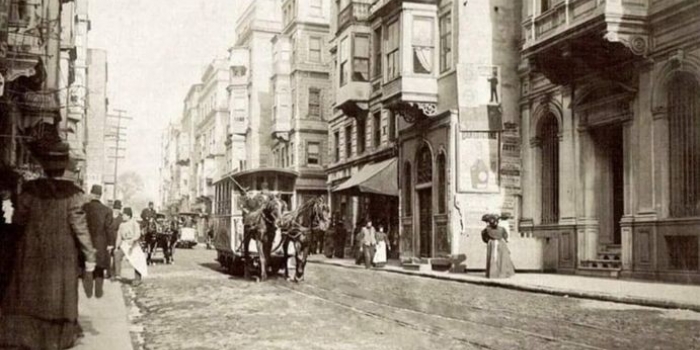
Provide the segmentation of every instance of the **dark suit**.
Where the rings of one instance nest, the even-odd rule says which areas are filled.
[[[101,271],[110,267],[110,259],[107,250],[111,234],[113,218],[111,209],[103,204],[98,200],[92,200],[83,206],[83,208],[86,214],[88,230],[90,234],[94,248],[96,249],[96,273],[99,269]]]

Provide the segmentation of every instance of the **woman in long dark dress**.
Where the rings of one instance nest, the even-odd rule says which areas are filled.
[[[68,163],[68,149],[66,144],[58,144],[37,154],[48,177],[27,182],[24,186],[14,213],[13,222],[23,227],[16,248],[15,263],[8,287],[0,305],[0,349],[58,350],[72,347],[82,334],[78,321],[78,289],[79,255],[81,251],[85,256],[86,272],[93,272],[95,267],[95,251],[91,242],[82,206],[85,202],[82,190],[69,180],[61,178]]]
[[[507,245],[508,233],[505,228],[498,226],[499,217],[494,214],[486,214],[481,220],[488,222],[488,226],[482,231],[482,239],[487,245],[486,278],[507,278],[515,275],[514,266],[510,256],[510,252]]]

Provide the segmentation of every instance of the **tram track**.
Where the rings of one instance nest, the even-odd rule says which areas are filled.
[[[462,343],[467,344],[483,349],[501,349],[501,347],[494,347],[488,344],[449,334],[434,327],[428,327],[399,319],[379,312],[369,311],[353,306],[354,304],[365,303],[400,312],[435,318],[450,322],[457,322],[474,326],[490,328],[499,333],[506,331],[516,335],[533,338],[543,342],[548,347],[561,348],[557,344],[567,348],[604,350],[605,348],[574,341],[559,338],[549,335],[525,330],[513,327],[470,320],[444,315],[430,313],[409,308],[401,307],[363,298],[339,291],[305,284],[292,287],[281,285],[277,286],[309,298],[320,300],[368,316],[395,323],[407,328],[418,330],[430,334],[451,338]],[[471,307],[475,309],[493,314],[492,310],[487,310],[483,308]],[[337,296],[336,298],[320,295],[326,293]],[[341,302],[336,299],[350,299],[350,302]],[[530,316],[520,313],[514,313],[523,316]],[[597,329],[594,325],[590,327]],[[315,293],[308,290],[316,291]]]

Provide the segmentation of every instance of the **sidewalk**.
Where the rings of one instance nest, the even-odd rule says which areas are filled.
[[[104,296],[99,299],[86,297],[81,283],[79,287],[79,321],[85,334],[84,338],[80,339],[78,345],[72,350],[133,350],[129,329],[129,322],[127,316],[127,310],[125,304],[120,282],[115,282],[105,281],[104,288]]]
[[[520,273],[508,279],[486,279],[483,273],[455,273],[432,271],[411,271],[389,264],[379,270],[395,273],[466,283],[555,295],[639,305],[673,309],[685,309],[700,312],[700,286],[694,285],[684,285],[639,281],[600,278],[558,274],[530,273]],[[321,255],[309,257],[309,262],[351,268],[364,269],[364,266],[355,265],[353,259],[329,259]]]

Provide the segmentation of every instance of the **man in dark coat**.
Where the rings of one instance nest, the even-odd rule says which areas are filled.
[[[107,249],[112,228],[112,210],[108,207],[100,202],[102,194],[102,187],[99,185],[93,185],[90,194],[90,201],[85,204],[83,208],[86,214],[87,223],[93,245],[96,250],[96,267],[93,273],[95,294],[96,298],[101,298],[103,294],[103,285],[106,270],[110,268],[110,262],[109,253]],[[92,280],[87,275],[83,282],[86,294],[89,298],[92,294]]]
[[[143,209],[141,213],[141,217],[143,221],[144,225],[150,218],[156,219],[156,211],[155,211],[153,202],[149,202],[147,208]]]
[[[116,239],[120,225],[123,221],[122,212],[122,204],[120,200],[115,200],[112,207],[113,215],[112,225],[111,226],[108,239],[108,251],[110,259],[110,267],[109,274],[111,280],[114,280],[115,272],[116,271],[114,255],[114,249],[119,247],[116,247]]]

